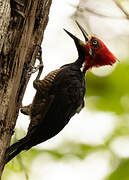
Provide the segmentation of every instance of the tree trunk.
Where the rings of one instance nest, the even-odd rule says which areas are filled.
[[[41,44],[43,37],[44,30],[47,24],[50,5],[52,0],[0,0],[0,26],[1,24],[0,31],[0,177],[1,177],[4,166],[5,152],[10,143],[11,137],[12,136],[21,103],[28,81],[30,77],[28,72],[30,71],[35,62],[36,56],[38,52],[39,45]]]

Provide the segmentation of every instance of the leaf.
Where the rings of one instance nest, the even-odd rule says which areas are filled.
[[[123,160],[118,167],[110,176],[105,179],[106,180],[129,180],[129,159],[125,160]]]

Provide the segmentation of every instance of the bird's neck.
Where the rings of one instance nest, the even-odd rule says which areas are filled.
[[[73,64],[79,68],[81,68],[84,61],[84,58],[78,58]]]
[[[89,69],[88,65],[87,67],[84,67],[82,71],[84,75],[85,75],[88,69]]]
[[[84,63],[84,58],[78,58],[75,62],[68,64],[65,65],[60,68],[71,67],[74,69],[81,69],[82,67],[83,61]],[[87,69],[82,70],[85,71],[82,73],[86,74],[85,73]]]

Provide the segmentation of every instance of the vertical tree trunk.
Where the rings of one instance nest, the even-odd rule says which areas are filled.
[[[40,45],[42,41],[43,37],[44,30],[47,24],[50,5],[52,0],[9,0],[0,0],[0,9],[3,8],[2,14],[0,11],[1,18],[0,23],[1,28],[0,35],[0,92],[0,177],[4,166],[5,153],[6,149],[9,145],[11,137],[12,136],[18,114],[19,109],[29,78],[28,72],[31,70],[31,66],[34,65],[38,49],[38,45]],[[6,17],[4,14],[6,11]]]

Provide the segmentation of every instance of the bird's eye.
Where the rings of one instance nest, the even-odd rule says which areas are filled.
[[[92,39],[91,42],[91,46],[93,46],[95,48],[99,47],[100,45],[99,41],[95,39]]]
[[[93,45],[96,45],[97,43],[96,39],[95,41],[92,42]]]

